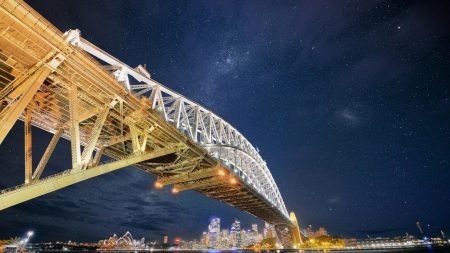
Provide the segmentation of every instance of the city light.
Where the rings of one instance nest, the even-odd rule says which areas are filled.
[[[172,193],[175,194],[179,192],[179,190],[177,188],[173,187],[172,189]]]

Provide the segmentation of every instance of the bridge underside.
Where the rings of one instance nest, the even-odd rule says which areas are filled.
[[[116,66],[102,66],[90,55],[77,46],[70,34],[63,34],[41,16],[21,1],[5,0],[0,4],[0,144],[4,139],[18,119],[25,123],[25,184],[0,191],[0,210],[90,178],[128,166],[134,166],[158,177],[155,188],[173,184],[173,193],[188,190],[193,190],[247,212],[275,226],[285,248],[292,248],[296,243],[291,231],[295,226],[288,216],[280,195],[265,163],[250,144],[239,133],[213,114],[172,92],[173,98],[163,98],[160,91],[163,87],[152,79],[142,66],[132,69],[84,40],[85,48],[95,49],[99,56],[109,57]],[[70,141],[72,154],[72,169],[46,178],[40,178],[60,137]],[[54,134],[38,166],[32,167],[32,126],[37,127]],[[146,90],[136,93],[129,90],[129,80],[123,74],[125,69],[148,81],[147,90],[153,89],[149,97],[141,96]],[[211,154],[210,150],[219,150],[226,141],[226,154],[234,156],[226,158],[222,153],[215,156]],[[115,162],[100,165],[102,155],[114,158]],[[214,144],[213,148],[205,147]],[[213,139],[213,131],[217,132]]]

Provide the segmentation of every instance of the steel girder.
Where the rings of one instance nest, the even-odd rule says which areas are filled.
[[[228,123],[213,113],[194,102],[171,90],[146,76],[139,74],[136,70],[121,62],[86,40],[80,37],[79,33],[75,31],[71,31],[71,35],[74,39],[72,42],[87,52],[99,58],[125,73],[132,76],[139,81],[146,84],[132,86],[131,89],[143,89],[141,94],[152,91],[149,98],[152,102],[151,107],[159,112],[166,121],[172,122],[175,127],[186,134],[194,141],[203,145],[212,144],[216,146],[226,146],[240,151],[248,156],[247,159],[251,157],[252,163],[242,163],[237,167],[250,178],[255,188],[271,202],[275,203],[287,217],[288,214],[276,184],[265,162],[260,156],[256,149],[247,141],[245,137]],[[211,155],[215,152],[211,149],[209,149],[205,146]]]

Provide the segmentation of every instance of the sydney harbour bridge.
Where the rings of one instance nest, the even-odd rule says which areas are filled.
[[[298,225],[294,214],[289,215],[276,184],[266,164],[257,151],[240,132],[217,115],[193,101],[153,80],[144,66],[130,67],[80,36],[80,30],[71,30],[63,33],[25,3],[18,0],[2,0],[0,7],[0,145],[18,120],[24,121],[25,173],[24,184],[0,191],[0,210],[97,176],[129,166],[133,166],[157,176],[156,189],[173,184],[172,193],[188,190],[193,190],[247,212],[273,225],[284,248],[295,248],[301,241]],[[40,178],[60,138],[68,139],[71,144],[72,167],[57,174],[44,178]],[[32,130],[33,126],[54,134],[37,166],[32,165]],[[99,163],[102,155],[112,158],[111,162]]]

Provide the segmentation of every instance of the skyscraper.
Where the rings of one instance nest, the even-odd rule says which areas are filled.
[[[164,236],[164,244],[167,244],[168,242],[168,236]]]
[[[209,246],[207,247],[214,249],[219,249],[220,245],[220,218],[213,218],[211,222],[208,229],[209,239]]]
[[[258,231],[257,224],[252,224],[252,230],[258,233]]]
[[[234,223],[233,224],[234,228],[235,226],[236,238],[234,245],[236,248],[240,248],[242,246],[241,233],[240,221],[239,221],[236,219]]]

